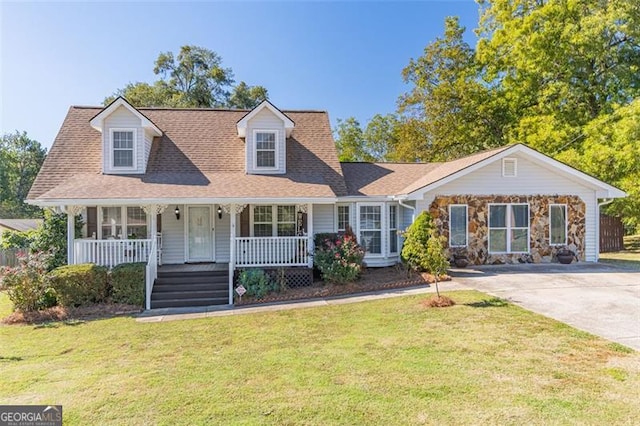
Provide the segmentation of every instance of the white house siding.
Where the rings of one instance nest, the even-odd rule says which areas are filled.
[[[218,205],[214,205],[214,212],[215,236],[215,248],[216,262],[229,262],[230,258],[230,215],[223,212],[221,220],[218,218],[217,209]]]
[[[286,136],[284,122],[274,114],[267,108],[262,108],[247,124],[245,141],[246,145],[247,174],[282,174],[286,173]],[[275,170],[264,170],[260,169],[256,170],[254,167],[254,130],[277,130],[276,147],[276,160],[278,168]]]
[[[558,173],[555,169],[535,163],[523,155],[514,155],[508,158],[517,158],[517,177],[502,177],[502,161],[498,160],[488,165],[444,185],[426,194],[423,199],[417,201],[417,213],[428,209],[436,195],[457,195],[461,194],[480,195],[575,195],[580,197],[585,204],[586,214],[585,257],[586,261],[597,261],[597,247],[596,243],[597,231],[596,221],[598,220],[596,195],[593,189],[586,187],[567,177]]]
[[[175,212],[174,211],[176,206],[172,205],[163,212],[162,217],[162,231],[163,247],[162,260],[164,264],[181,264],[185,262],[185,240],[184,236],[185,230],[185,216],[186,208],[183,204],[178,206],[181,212],[180,220],[176,220]]]
[[[143,169],[142,170],[146,171],[146,169],[148,162],[152,144],[153,139],[153,135],[147,130],[145,130],[144,133],[144,146],[143,165]]]
[[[124,107],[120,106],[104,120],[104,125],[102,133],[103,145],[103,169],[105,173],[109,173],[116,174],[120,173],[125,174],[140,173],[144,173],[145,169],[145,152],[144,133],[140,119]],[[122,128],[128,129],[132,128],[136,130],[136,147],[136,170],[114,170],[111,166],[112,162],[110,149],[111,145],[111,129]]]
[[[335,232],[336,230],[334,205],[330,204],[313,204],[313,230],[314,234],[321,233],[328,233]]]

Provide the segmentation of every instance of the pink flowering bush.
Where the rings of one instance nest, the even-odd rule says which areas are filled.
[[[18,265],[14,267],[6,268],[2,271],[2,285],[7,291],[8,297],[13,303],[15,309],[23,311],[33,311],[53,306],[56,304],[56,298],[54,290],[51,288],[46,278],[47,268],[51,258],[52,254],[48,252],[30,252],[32,253],[19,252],[17,256],[18,261]]]
[[[314,261],[315,265],[320,271],[324,281],[342,284],[356,280],[360,275],[362,271],[365,251],[357,242],[355,235],[348,232],[343,235],[339,235],[322,239],[321,244],[317,244],[314,256]]]

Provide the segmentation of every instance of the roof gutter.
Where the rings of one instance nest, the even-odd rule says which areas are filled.
[[[416,209],[415,207],[404,203],[404,199],[405,201],[406,197],[401,198],[399,197],[394,197],[398,202],[399,205],[412,211],[412,222],[416,221],[415,220],[415,213]]]

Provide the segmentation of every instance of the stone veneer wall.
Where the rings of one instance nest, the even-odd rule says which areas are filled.
[[[585,204],[579,197],[575,196],[556,195],[552,196],[541,195],[529,196],[504,196],[496,195],[490,196],[459,195],[455,196],[437,196],[431,205],[429,210],[440,233],[447,238],[447,246],[449,239],[449,214],[448,205],[453,204],[466,204],[468,208],[468,245],[466,249],[466,254],[471,264],[533,263],[549,262],[556,261],[555,254],[557,247],[549,245],[549,204],[566,204],[568,213],[567,230],[567,248],[575,252],[580,260],[584,260],[585,252]],[[528,203],[530,212],[530,252],[526,254],[488,254],[488,203]],[[452,251],[460,250],[453,247]]]

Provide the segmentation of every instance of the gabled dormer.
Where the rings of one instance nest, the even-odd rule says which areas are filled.
[[[119,97],[90,120],[90,126],[102,133],[103,174],[140,174],[145,173],[153,138],[162,135],[162,131],[152,122],[123,98]]]
[[[286,174],[286,140],[291,134],[295,125],[291,119],[267,100],[265,100],[241,119],[237,123],[238,136],[245,139],[245,157],[247,174]]]

